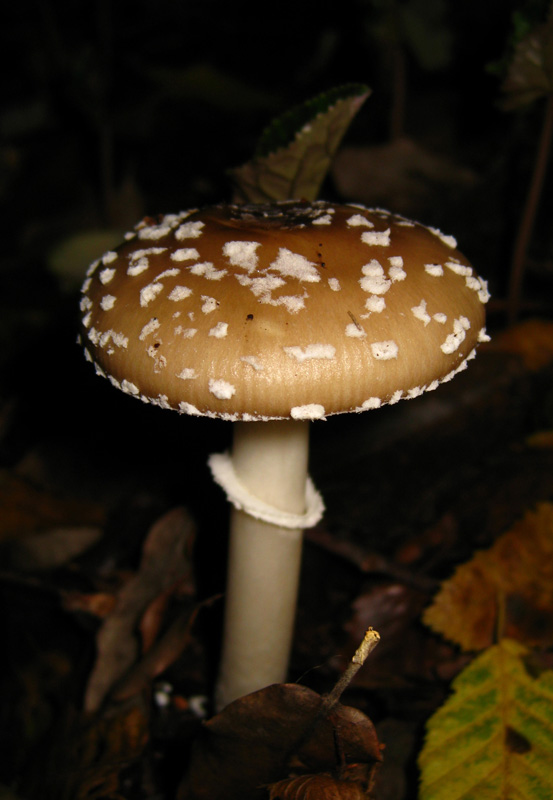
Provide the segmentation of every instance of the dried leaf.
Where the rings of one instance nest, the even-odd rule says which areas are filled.
[[[58,568],[68,563],[79,556],[96,543],[101,537],[103,532],[101,528],[81,526],[77,527],[59,528],[39,533],[31,533],[10,542],[7,555],[11,567],[25,572],[44,571]]]
[[[139,629],[142,647],[143,652],[148,652],[153,646],[158,635],[169,604],[172,592],[172,587],[154,598],[147,607],[142,615],[139,625]]]
[[[34,532],[49,530],[54,528],[87,525],[95,526],[103,524],[105,516],[104,510],[98,506],[80,501],[59,497],[3,469],[0,473],[0,541],[4,541]]]
[[[113,612],[116,602],[116,598],[112,593],[102,592],[84,593],[76,591],[61,591],[60,595],[62,604],[64,609],[71,612],[84,612],[96,616],[100,618],[104,618]]]
[[[333,89],[310,100],[273,121],[262,136],[253,158],[243,166],[229,171],[236,185],[238,201],[256,203],[295,199],[315,200],[339,145],[351,121],[371,92],[366,86],[354,84]]]
[[[429,666],[426,651],[429,637],[421,637],[416,624],[424,607],[428,601],[429,595],[397,583],[382,583],[359,595],[352,605],[353,616],[345,623],[344,628],[350,638],[349,649],[353,649],[354,643],[359,641],[363,631],[370,625],[374,625],[383,636],[379,645],[371,657],[371,669],[362,671],[356,679],[356,685],[371,688],[380,685],[391,685],[400,686],[415,678],[425,678],[434,668],[434,662]],[[396,667],[398,663],[403,664],[400,672]]]
[[[220,595],[197,605],[193,609],[184,611],[175,619],[164,633],[146,653],[144,657],[134,666],[114,688],[111,696],[114,701],[119,702],[129,698],[142,691],[159,675],[178,659],[188,644],[191,630],[202,607],[209,605],[214,601],[220,599]]]
[[[444,582],[432,605],[425,611],[424,620],[427,625],[467,651],[484,649],[503,636],[508,636],[530,645],[547,647],[553,645],[553,620],[550,615],[553,604],[553,504],[540,504],[535,512],[530,512],[509,531],[501,536],[490,549],[477,552],[469,562],[458,567],[452,578]]]
[[[313,721],[322,703],[322,697],[304,686],[283,684],[271,686],[235,701],[204,725],[202,733],[195,743],[189,770],[179,790],[178,800],[252,800],[266,796],[263,787],[289,777],[289,763],[293,757],[295,770],[311,774],[334,771],[339,764],[338,759],[340,753],[345,766],[352,764],[364,765],[367,783],[381,758],[380,748],[372,723],[362,712],[339,704],[311,730]]]
[[[97,658],[86,688],[84,706],[87,711],[94,711],[99,707],[113,685],[133,666],[139,655],[139,646],[136,633],[140,619],[150,603],[157,597],[190,576],[191,570],[188,550],[193,534],[192,522],[184,509],[178,508],[169,512],[152,527],[144,545],[142,559],[138,573],[121,589],[113,612],[105,619],[97,635]]]
[[[421,774],[420,800],[449,800],[462,797],[468,800],[497,800],[549,800],[553,795],[553,773],[551,769],[551,755],[553,751],[553,670],[546,670],[536,677],[529,674],[525,665],[526,647],[507,638],[478,656],[453,682],[453,694],[428,722],[425,744],[419,758]]]
[[[75,733],[69,748],[69,752],[65,752],[66,765],[70,765],[71,769],[59,770],[58,780],[60,783],[59,800],[124,800],[129,789],[125,785],[125,776],[131,763],[139,762],[149,738],[148,729],[148,720],[142,708],[138,703],[119,710],[114,714],[106,715],[94,720],[88,727]]]
[[[354,781],[348,781],[324,774],[305,775],[283,780],[273,784],[269,787],[270,791],[269,800],[365,800],[368,796],[361,783]]]

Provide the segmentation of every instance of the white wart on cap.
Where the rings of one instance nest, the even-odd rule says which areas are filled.
[[[145,401],[186,413],[234,420],[311,419],[344,412],[361,411],[421,394],[463,369],[479,341],[485,341],[484,306],[489,296],[486,285],[458,250],[454,238],[383,210],[325,203],[286,202],[274,205],[222,205],[141,222],[117,250],[109,252],[91,266],[81,292],[82,327],[86,353],[99,372],[124,391]]]

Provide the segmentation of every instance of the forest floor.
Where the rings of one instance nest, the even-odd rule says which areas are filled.
[[[212,710],[210,701],[218,655],[224,587],[227,510],[221,491],[210,483],[206,455],[229,446],[229,424],[181,417],[131,401],[96,378],[75,344],[72,312],[53,295],[47,315],[32,307],[10,311],[25,334],[16,339],[4,363],[5,386],[0,411],[0,536],[3,657],[0,670],[2,750],[1,797],[45,800],[137,797],[171,799],[186,771],[193,743]],[[546,320],[530,319],[498,332],[465,372],[430,395],[362,415],[342,415],[312,426],[312,474],[328,508],[321,524],[306,533],[297,626],[288,679],[322,695],[330,691],[370,625],[380,632],[381,642],[341,699],[370,717],[384,750],[374,795],[379,800],[408,800],[417,796],[417,762],[427,720],[448,696],[450,683],[472,656],[423,624],[422,613],[457,567],[490,546],[528,512],[553,499],[553,325]]]

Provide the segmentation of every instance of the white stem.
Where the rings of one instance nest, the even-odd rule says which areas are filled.
[[[294,624],[302,549],[302,531],[279,527],[256,519],[242,511],[232,509],[227,582],[223,647],[219,679],[216,690],[216,705],[219,710],[236,698],[271,684],[285,681],[286,677]],[[254,496],[280,510],[301,515],[305,510],[305,490],[307,475],[309,423],[305,421],[242,422],[235,425],[232,459],[235,472],[241,482]]]

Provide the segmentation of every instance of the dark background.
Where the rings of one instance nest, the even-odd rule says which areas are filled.
[[[323,187],[322,197],[384,205],[455,235],[462,250],[491,285],[489,327],[501,329],[505,322],[503,310],[514,238],[525,199],[543,115],[543,100],[514,113],[499,108],[501,79],[487,68],[506,54],[513,10],[544,17],[544,3],[415,1],[281,2],[274,4],[199,2],[30,2],[10,3],[1,24],[0,193],[3,248],[0,253],[0,400],[5,415],[0,440],[0,458],[5,466],[18,465],[40,438],[82,443],[79,453],[107,450],[106,469],[114,464],[112,447],[120,453],[145,453],[161,466],[167,460],[158,456],[162,434],[143,436],[143,429],[176,429],[175,416],[139,406],[97,380],[75,344],[78,325],[78,292],[86,266],[109,246],[93,237],[106,232],[113,245],[139,218],[230,199],[233,191],[226,170],[249,160],[261,132],[274,116],[327,89],[348,82],[366,82],[373,90],[348,132],[335,168]],[[528,303],[546,303],[551,291],[552,209],[551,177],[547,178],[529,252],[525,293]],[[90,455],[65,477],[83,491]],[[226,437],[226,426],[202,421],[200,439]],[[196,421],[182,420],[182,431],[197,430]],[[119,425],[119,414],[137,425]]]
[[[468,0],[289,2],[268,3],[160,0],[63,3],[20,1],[4,9],[0,26],[0,221],[0,490],[12,480],[79,504],[73,522],[86,521],[91,502],[102,510],[107,533],[86,566],[89,572],[115,564],[135,569],[147,528],[167,509],[182,503],[190,509],[199,528],[197,551],[199,597],[206,597],[223,587],[227,505],[205,467],[207,453],[223,449],[231,437],[228,423],[187,418],[138,403],[97,378],[77,345],[79,287],[88,263],[110,247],[142,217],[231,199],[232,185],[225,171],[249,160],[261,132],[274,116],[331,87],[350,82],[368,83],[373,92],[350,127],[322,197],[384,205],[456,236],[459,246],[490,285],[489,331],[499,337],[507,326],[504,306],[513,244],[527,190],[543,115],[543,100],[513,113],[499,108],[501,79],[486,67],[504,57],[514,9],[543,12],[544,3]],[[551,375],[527,375],[524,365],[482,353],[467,372],[432,396],[360,416],[338,417],[313,427],[313,475],[328,504],[323,533],[393,560],[403,543],[424,552],[427,532],[442,538],[432,580],[442,579],[477,546],[486,546],[533,503],[551,497],[552,456],[522,454],[518,443],[530,432],[553,425]],[[346,567],[328,588],[333,561],[323,548],[308,549],[299,622],[303,636],[294,664],[297,675],[333,654],[359,587]],[[76,703],[94,651],[93,631],[69,625],[55,603],[43,604],[44,594],[4,574],[4,601],[11,609],[3,636],[14,653],[13,665],[0,674],[5,697],[21,656],[14,640],[43,644],[75,636],[82,670],[71,698]],[[551,318],[553,271],[553,189],[549,170],[529,251],[521,317]],[[377,721],[406,719],[418,726],[446,694],[406,682],[397,693],[393,680],[376,699],[356,698]],[[406,668],[394,648],[422,608],[420,602],[413,615],[392,607],[390,671]],[[16,707],[2,712],[3,726],[26,727]],[[310,676],[319,689],[335,675],[331,668]],[[107,233],[113,243],[99,245],[98,232]],[[406,757],[413,775],[415,744]]]
[[[5,232],[2,265],[17,286],[21,271],[37,270],[54,247],[74,232],[104,226],[126,229],[144,213],[154,214],[227,199],[231,189],[224,170],[248,160],[261,131],[275,115],[326,89],[347,82],[364,82],[374,90],[344,143],[367,147],[389,141],[391,109],[400,92],[392,70],[399,50],[404,64],[403,133],[432,153],[473,174],[475,181],[454,190],[435,179],[432,200],[425,203],[429,224],[441,223],[455,234],[480,271],[502,286],[509,246],[524,196],[542,111],[539,102],[524,113],[508,114],[498,108],[500,80],[485,69],[505,54],[513,9],[545,4],[505,2],[411,2],[408,23],[401,2],[281,2],[277,4],[198,2],[115,2],[100,0],[77,5],[57,2],[13,2],[4,16],[0,33],[3,64],[1,126],[2,155],[1,194]],[[334,195],[337,187],[330,180],[323,194]]]

